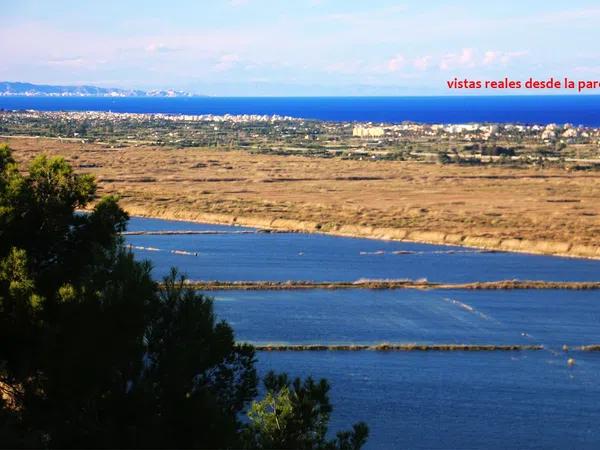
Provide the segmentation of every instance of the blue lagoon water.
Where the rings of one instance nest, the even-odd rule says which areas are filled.
[[[142,113],[223,114],[276,114],[302,118],[336,121],[365,121],[393,123],[407,121],[434,123],[490,122],[531,124],[570,123],[600,127],[600,96],[588,95],[571,96],[555,95],[533,95],[529,96],[453,96],[431,97],[213,97],[163,98],[53,97],[0,97],[0,109],[25,109],[79,111],[104,111]]]
[[[523,345],[538,344],[552,350],[560,350],[565,344],[571,347],[600,342],[600,291],[524,290],[501,291],[439,290],[356,290],[222,291],[209,293],[215,297],[215,312],[234,327],[237,339],[257,344],[375,344],[383,342],[437,344],[478,344]]]
[[[200,225],[183,222],[170,222],[134,218],[128,227],[131,231],[168,229],[189,230],[230,230],[233,234],[165,235],[149,235],[127,236],[127,243],[139,247],[151,247],[159,251],[140,251],[139,256],[153,261],[155,277],[162,277],[173,266],[178,266],[193,280],[263,280],[276,281],[299,280],[326,281],[353,281],[363,278],[377,279],[390,278],[426,279],[437,282],[458,282],[527,279],[565,281],[590,281],[600,279],[600,261],[499,252],[493,253],[460,247],[365,239],[352,239],[327,235],[292,233],[258,234],[236,234],[244,228],[209,225]],[[173,254],[173,250],[181,250],[198,255]]]
[[[253,230],[253,228],[248,227],[211,224],[197,223],[195,222],[171,220],[167,221],[160,219],[141,217],[132,217],[128,223],[127,230],[131,232],[146,231],[194,231],[211,231],[215,230],[220,232],[227,231],[235,232],[249,230]]]
[[[547,352],[508,353],[428,352],[383,353],[379,352],[309,352],[275,353],[264,352],[259,355],[258,367],[261,373],[284,370],[294,375],[328,379],[332,387],[331,394],[334,409],[330,425],[333,430],[350,427],[355,421],[364,420],[369,424],[371,435],[366,447],[370,449],[581,449],[597,449],[600,445],[598,422],[600,418],[600,356],[591,354],[577,354],[577,365],[571,368],[567,367],[565,356],[554,356]]]
[[[600,343],[600,291],[534,290],[494,291],[436,290],[354,290],[246,291],[212,291],[216,314],[233,325],[238,340],[259,343],[375,344],[381,342],[483,344],[543,344],[544,350],[519,352],[259,352],[257,365],[260,375],[272,370],[302,377],[327,378],[332,386],[331,397],[334,408],[330,430],[348,429],[355,421],[365,420],[372,431],[366,448],[465,449],[558,449],[571,448],[594,449],[600,447],[600,354],[575,351],[574,346]],[[136,251],[138,257],[151,258],[157,278],[175,264],[195,279],[242,280],[354,280],[358,278],[427,278],[434,281],[471,281],[509,278],[559,280],[600,280],[600,261],[501,253],[482,253],[466,248],[298,234],[234,234],[242,228],[133,218],[129,230],[217,230],[223,234],[160,236],[127,236],[132,245],[157,247],[159,252]],[[171,254],[171,248],[198,252],[197,256]],[[575,366],[569,367],[566,359],[575,358]],[[567,353],[561,349],[565,344],[571,348]]]

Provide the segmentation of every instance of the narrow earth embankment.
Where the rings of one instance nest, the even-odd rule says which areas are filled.
[[[257,351],[366,351],[460,351],[533,351],[542,350],[544,347],[540,345],[496,345],[450,344],[403,344],[383,343],[374,345],[331,345],[311,344],[305,345],[299,344],[289,345],[285,344],[253,345]]]
[[[189,287],[205,291],[228,290],[295,290],[318,289],[430,289],[457,290],[507,290],[530,289],[600,290],[600,282],[574,282],[523,280],[507,280],[487,282],[455,283],[438,283],[416,280],[372,280],[320,282],[310,281],[285,281],[281,282],[273,281],[195,281],[191,280],[186,282]]]

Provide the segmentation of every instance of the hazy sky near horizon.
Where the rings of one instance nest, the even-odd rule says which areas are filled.
[[[600,3],[596,1],[553,2],[537,0],[490,2],[469,0],[441,1],[276,0],[168,1],[0,0],[3,25],[0,29],[0,80],[55,84],[91,84],[109,87],[142,88],[173,88],[211,95],[354,95],[447,94],[445,80],[454,78],[498,79],[508,76],[514,79],[568,77],[576,79],[600,79]]]

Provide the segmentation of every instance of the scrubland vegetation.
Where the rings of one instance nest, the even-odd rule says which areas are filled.
[[[144,145],[110,149],[100,144],[30,138],[8,138],[17,160],[27,163],[41,153],[61,156],[71,163],[76,173],[95,175],[100,193],[119,195],[121,204],[129,213],[162,218],[245,225],[266,229],[332,233],[342,235],[461,245],[487,249],[600,258],[600,178],[592,171],[568,171],[558,167],[520,167],[443,165],[404,161],[324,159],[301,156],[281,156],[251,153],[239,150],[225,151],[200,147],[182,149]]]

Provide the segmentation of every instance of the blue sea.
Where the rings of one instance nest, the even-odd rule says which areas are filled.
[[[533,124],[562,123],[591,126],[600,126],[600,96],[585,95],[573,96],[554,95],[550,96],[473,96],[389,97],[195,97],[169,98],[49,97],[0,97],[0,109],[17,110],[27,109],[77,111],[104,111],[142,113],[221,114],[276,114],[302,118],[332,121],[350,121],[396,123],[404,121],[427,123],[453,123],[486,122]]]
[[[377,352],[373,351],[257,352],[259,375],[271,370],[301,377],[326,378],[330,383],[333,408],[329,431],[347,429],[359,419],[368,422],[371,433],[366,449],[408,448],[413,449],[600,449],[600,353],[576,351],[576,346],[600,343],[600,291],[540,290],[485,291],[461,290],[315,290],[275,291],[213,291],[215,314],[232,325],[237,340],[259,344],[375,344],[384,342],[436,344],[536,344],[545,347],[539,351],[505,352]],[[294,233],[255,233],[249,228],[135,218],[129,224],[130,231],[193,230],[207,233],[192,235],[127,235],[126,242],[138,247],[154,247],[154,251],[134,250],[137,257],[151,259],[157,279],[175,265],[194,279],[237,280],[354,280],[358,278],[420,278],[453,282],[512,278],[548,280],[600,280],[600,261],[505,253],[484,253],[467,248]],[[172,250],[184,250],[190,254],[175,254]],[[568,366],[567,359],[574,358],[576,364]]]

